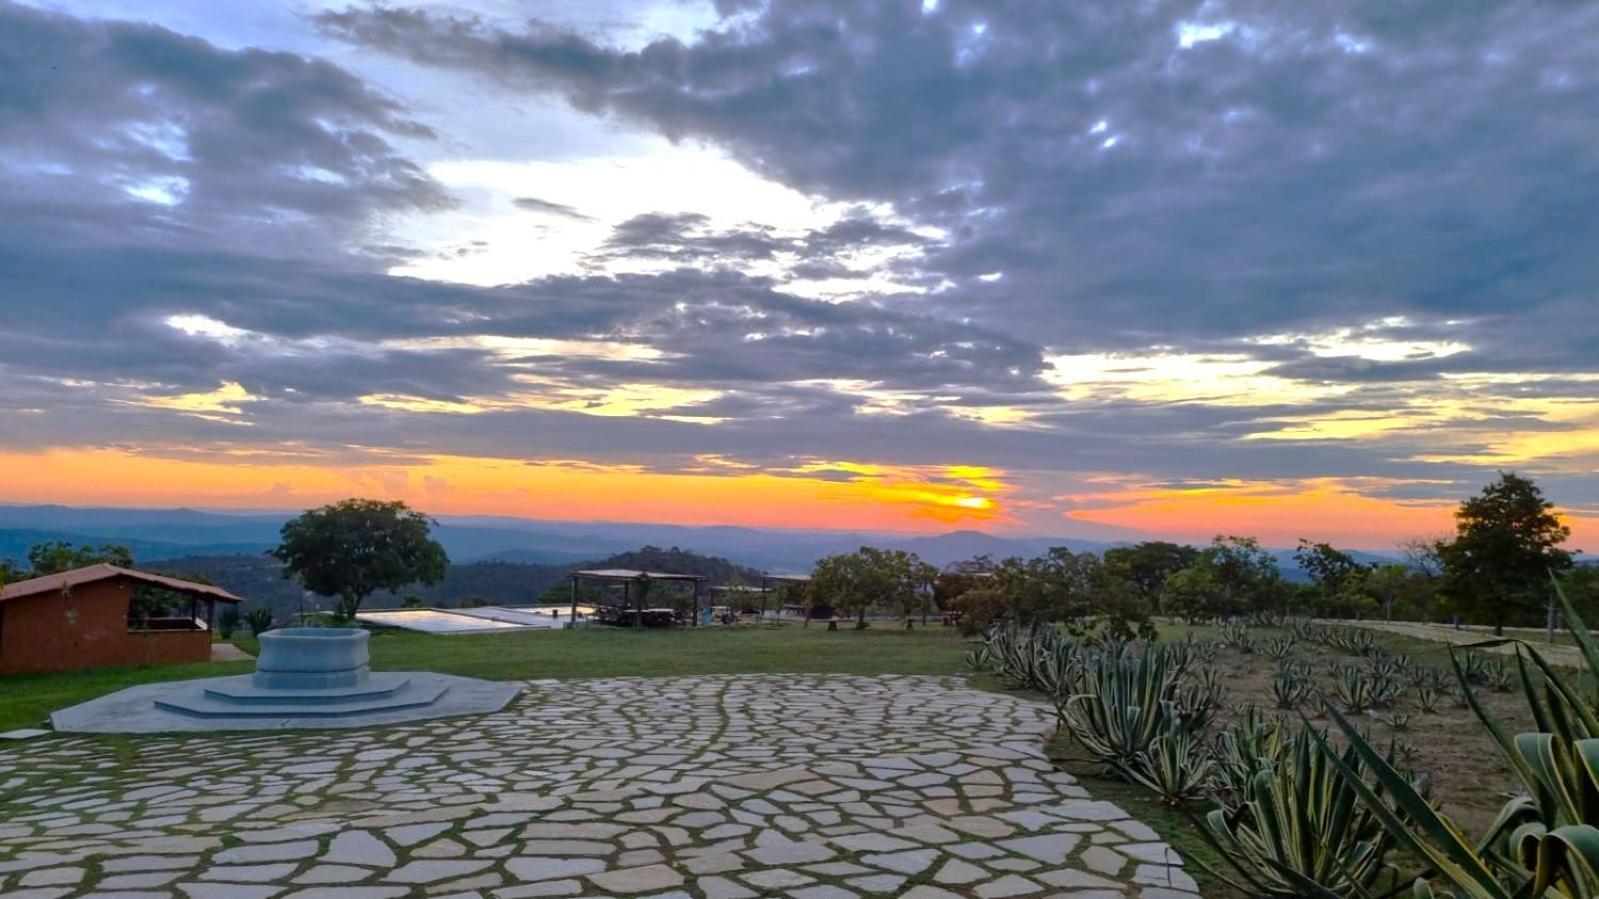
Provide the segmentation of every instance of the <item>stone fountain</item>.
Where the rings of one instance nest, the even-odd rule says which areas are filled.
[[[368,631],[351,628],[289,628],[262,632],[256,670],[252,675],[220,679],[205,686],[154,700],[158,707],[187,714],[217,717],[252,716],[337,716],[355,713],[427,706],[439,700],[450,687],[433,679],[421,680],[408,673],[372,673],[369,668]]]
[[[132,732],[347,727],[400,722],[501,709],[516,693],[519,685],[424,672],[371,672],[367,631],[355,628],[288,628],[263,632],[254,674],[140,685],[53,714],[52,721],[58,731]]]

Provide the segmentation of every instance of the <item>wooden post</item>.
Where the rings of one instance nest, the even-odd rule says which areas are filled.
[[[575,627],[576,623],[579,575],[574,573],[571,578],[571,607],[570,616],[568,627]]]
[[[691,623],[691,627],[695,628],[699,627],[700,623],[698,612],[701,586],[701,582],[697,580],[693,582],[693,600]]]

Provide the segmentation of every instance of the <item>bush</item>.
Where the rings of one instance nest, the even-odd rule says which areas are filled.
[[[968,636],[987,633],[1008,614],[1009,604],[1005,593],[998,589],[987,587],[969,590],[959,595],[951,604],[952,609],[960,613],[959,629],[962,634]]]
[[[245,613],[244,620],[252,635],[257,637],[265,631],[271,628],[273,620],[270,610],[263,606],[258,606]]]

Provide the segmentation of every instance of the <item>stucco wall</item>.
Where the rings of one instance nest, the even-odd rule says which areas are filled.
[[[14,599],[0,605],[0,674],[209,660],[211,636],[208,631],[129,632],[127,618],[133,585],[125,582],[106,581],[77,587],[65,595],[58,593]]]

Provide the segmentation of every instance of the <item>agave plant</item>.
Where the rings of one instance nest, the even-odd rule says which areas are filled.
[[[1428,684],[1420,684],[1415,689],[1416,705],[1421,712],[1430,714],[1436,712],[1440,706],[1447,693]]]
[[[1352,714],[1360,714],[1373,706],[1373,681],[1365,672],[1358,669],[1344,669],[1334,683],[1333,694],[1339,705]]]
[[[1233,808],[1220,804],[1205,816],[1199,831],[1228,861],[1231,872],[1208,867],[1218,877],[1247,895],[1262,897],[1318,897],[1324,899],[1369,895],[1384,871],[1384,857],[1394,844],[1379,818],[1362,803],[1360,794],[1342,774],[1343,769],[1360,774],[1365,764],[1352,750],[1340,760],[1328,743],[1307,724],[1301,731],[1281,746],[1243,784],[1240,801]]]
[[[1531,644],[1500,639],[1476,644],[1477,648],[1513,645],[1516,671],[1537,730],[1510,736],[1489,715],[1472,691],[1472,673],[1485,671],[1474,649],[1450,653],[1462,696],[1484,727],[1491,733],[1527,794],[1509,800],[1484,835],[1474,841],[1436,809],[1334,709],[1333,714],[1348,743],[1348,752],[1365,767],[1340,762],[1345,783],[1361,794],[1366,808],[1376,813],[1389,835],[1425,863],[1429,876],[1412,890],[1417,897],[1440,895],[1473,899],[1522,899],[1526,897],[1565,897],[1571,899],[1599,896],[1599,714],[1570,674],[1553,668]],[[1591,676],[1599,676],[1599,645],[1556,583],[1556,595]]]
[[[1225,808],[1237,808],[1244,800],[1250,781],[1269,765],[1283,756],[1292,741],[1292,731],[1286,727],[1281,717],[1269,717],[1256,706],[1246,705],[1241,709],[1236,721],[1216,735],[1213,749],[1215,797]]]
[[[1292,667],[1282,667],[1274,675],[1272,681],[1272,691],[1278,709],[1295,709],[1309,701],[1314,694],[1314,684],[1298,670]]]
[[[1402,684],[1395,675],[1378,675],[1372,674],[1370,678],[1369,691],[1370,705],[1377,708],[1391,708],[1404,692]]]
[[[1056,700],[1058,709],[1060,698],[1080,692],[1085,655],[1082,646],[1075,641],[1062,638],[1044,642],[1036,648],[1037,658],[1032,671],[1033,686]]]
[[[1268,640],[1265,645],[1263,651],[1268,658],[1279,661],[1288,657],[1293,651],[1297,643],[1291,635]]]
[[[1493,689],[1500,692],[1508,692],[1513,689],[1516,683],[1516,676],[1509,665],[1502,659],[1496,658],[1485,661],[1483,666],[1482,675],[1483,683]]]
[[[1402,673],[1403,667],[1399,658],[1382,649],[1377,649],[1368,656],[1366,665],[1369,672],[1376,677],[1398,679]]]
[[[1409,730],[1413,715],[1407,711],[1393,711],[1387,715],[1382,719],[1393,731],[1400,732]]]
[[[1128,772],[1132,780],[1149,788],[1168,804],[1180,806],[1200,797],[1210,785],[1215,764],[1208,749],[1193,731],[1181,725],[1178,718],[1174,716],[1168,719],[1166,732],[1155,738]]]
[[[1484,654],[1474,649],[1467,649],[1457,654],[1451,652],[1452,660],[1456,669],[1469,683],[1476,684],[1486,683],[1489,660]]]
[[[1283,628],[1293,639],[1304,642],[1321,642],[1322,634],[1322,628],[1308,618],[1286,618],[1283,624]]]
[[[1148,645],[1139,653],[1099,654],[1085,663],[1080,692],[1057,702],[1062,725],[1087,752],[1124,779],[1131,780],[1143,773],[1144,757],[1156,739],[1168,733],[1173,720],[1193,729],[1178,710],[1181,683],[1169,666],[1169,654],[1157,645]]]
[[[1242,619],[1230,618],[1223,621],[1220,626],[1220,636],[1223,643],[1228,646],[1236,646],[1248,637],[1249,627]]]

